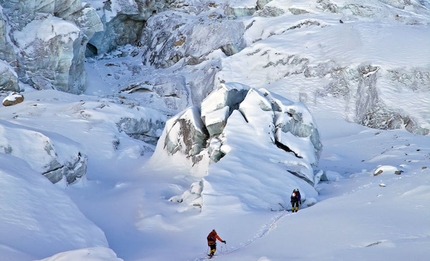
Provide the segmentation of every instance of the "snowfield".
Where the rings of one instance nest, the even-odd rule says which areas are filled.
[[[205,237],[214,227],[227,244],[219,243],[217,260],[283,260],[287,259],[308,260],[405,260],[413,253],[417,260],[425,260],[430,254],[427,246],[430,242],[428,222],[430,196],[428,171],[430,150],[427,136],[414,135],[404,130],[386,131],[369,129],[332,116],[315,113],[324,146],[319,166],[330,179],[315,186],[318,192],[316,204],[310,207],[303,205],[297,214],[284,211],[256,210],[235,207],[238,202],[228,202],[228,198],[219,199],[213,194],[209,200],[222,202],[202,210],[167,200],[185,191],[194,179],[186,162],[149,168],[146,163],[151,154],[140,155],[138,142],[126,136],[121,137],[121,145],[118,150],[110,149],[111,153],[93,148],[105,143],[109,133],[116,132],[108,126],[113,124],[112,117],[99,117],[98,121],[88,122],[85,129],[74,128],[73,140],[81,140],[89,157],[98,159],[89,164],[87,177],[72,185],[67,186],[61,182],[54,185],[28,168],[20,159],[2,154],[1,180],[2,192],[1,220],[3,237],[1,255],[9,260],[202,260],[207,250]],[[50,106],[60,108],[71,103],[66,94],[44,91],[28,93],[26,101],[20,105],[2,110],[2,119],[9,119],[19,107],[19,121],[40,128],[51,129],[70,119],[54,118],[49,110],[35,115],[31,104],[36,101],[32,94],[55,98],[57,105],[49,102]],[[264,175],[267,170],[254,166],[255,171]],[[286,190],[284,199],[287,204],[290,192]],[[73,118],[73,110],[62,112]],[[24,145],[31,149],[32,143],[28,142]],[[248,162],[244,153],[242,162]],[[263,197],[269,192],[260,191]],[[99,129],[106,130],[100,135]],[[229,188],[235,184],[225,184]]]
[[[421,123],[420,127],[429,129],[430,111],[428,85],[421,71],[416,71],[415,88],[406,88],[409,78],[400,81],[386,76],[401,68],[410,76],[412,68],[430,69],[430,31],[429,2],[419,5],[421,9],[414,9],[410,6],[394,10],[393,5],[403,5],[401,1],[352,1],[356,4],[373,6],[368,13],[355,16],[353,5],[346,1],[322,1],[350,7],[338,13],[323,12],[315,6],[315,1],[273,1],[267,5],[292,12],[274,17],[244,18],[244,25],[253,20],[253,25],[246,33],[247,47],[229,58],[217,51],[208,55],[209,59],[220,59],[221,69],[216,75],[218,82],[245,84],[256,90],[264,90],[293,103],[299,108],[308,110],[318,129],[323,148],[314,173],[324,173],[320,182],[313,185],[286,172],[279,163],[303,165],[296,157],[271,150],[266,136],[254,134],[268,132],[271,126],[265,126],[260,108],[246,105],[245,111],[257,119],[253,126],[242,119],[238,109],[233,112],[226,125],[225,148],[230,153],[215,164],[194,166],[184,156],[167,154],[153,139],[163,135],[162,124],[190,106],[202,93],[193,98],[183,93],[160,98],[143,91],[133,95],[124,91],[124,86],[138,80],[153,82],[179,78],[182,73],[187,81],[196,75],[192,69],[158,69],[143,65],[139,48],[125,46],[122,50],[140,55],[122,57],[114,52],[106,56],[87,59],[88,87],[84,94],[76,95],[53,90],[36,91],[23,83],[25,100],[18,105],[0,107],[0,197],[0,260],[16,261],[204,261],[209,250],[206,241],[207,234],[214,228],[226,244],[219,242],[215,261],[333,261],[430,260],[430,136],[414,134],[403,128],[395,130],[372,129],[353,122],[360,114],[352,97],[367,94],[356,92],[340,98],[332,93],[322,93],[322,89],[335,73],[332,68],[345,68],[344,78],[358,83],[356,74],[349,75],[346,67],[372,64],[381,68],[384,79],[377,96],[386,103],[391,103]],[[68,156],[80,153],[88,157],[86,175],[69,185],[65,178],[54,184],[38,172],[45,169],[51,157],[63,164]],[[288,212],[291,191],[299,186],[305,199],[297,213]],[[152,127],[139,139],[133,138],[133,123],[143,119]],[[314,150],[297,142],[299,155],[314,155]],[[246,7],[254,5],[253,1],[230,1],[232,6]],[[307,59],[311,74],[299,70],[301,58]],[[292,13],[298,10],[307,10],[300,24]],[[372,79],[374,72],[371,67],[361,79]],[[173,83],[168,91],[179,92]],[[272,64],[273,57],[279,57],[279,64]],[[100,1],[90,0],[94,6],[100,5]],[[271,200],[281,203],[268,205]],[[11,94],[4,99],[14,99]]]

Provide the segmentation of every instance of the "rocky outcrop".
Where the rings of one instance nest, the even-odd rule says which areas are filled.
[[[2,106],[12,106],[20,103],[24,101],[24,96],[21,94],[20,94],[13,92],[4,99],[2,104],[4,105]]]

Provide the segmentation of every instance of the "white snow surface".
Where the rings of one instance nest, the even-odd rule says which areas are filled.
[[[126,101],[119,103],[110,98],[115,88],[105,77],[109,68],[96,62],[87,67],[90,77],[87,93],[79,96],[55,91],[25,91],[25,101],[14,106],[0,108],[0,119],[25,129],[35,129],[76,149],[77,144],[88,157],[88,175],[69,187],[63,181],[54,185],[30,167],[20,152],[20,158],[7,154],[0,154],[0,260],[23,261],[37,260],[50,261],[191,261],[204,260],[207,252],[206,235],[215,228],[226,244],[218,243],[216,261],[277,261],[290,260],[313,261],[379,261],[430,260],[430,137],[415,135],[403,130],[386,131],[370,129],[344,120],[335,99],[308,107],[318,125],[324,147],[318,167],[329,179],[314,186],[316,191],[297,213],[256,209],[242,206],[240,199],[258,204],[258,198],[248,198],[247,190],[259,190],[257,179],[240,179],[243,173],[267,177],[262,181],[278,190],[277,179],[283,176],[278,170],[268,169],[269,163],[250,162],[250,154],[258,155],[266,140],[254,140],[254,147],[240,131],[246,131],[233,115],[229,131],[239,133],[226,144],[233,149],[229,159],[210,166],[209,173],[191,173],[188,163],[161,153],[148,164],[153,150],[150,145],[119,132],[116,123],[124,115],[135,115],[162,120],[167,116],[156,110],[133,106]],[[328,52],[341,63],[345,60],[370,59],[376,63],[428,66],[430,39],[412,40],[417,30],[429,31],[429,26],[408,27],[388,19],[383,21],[350,23],[346,20],[344,30],[329,27],[314,34],[309,30],[306,42],[305,35],[287,34],[281,39],[270,37],[223,61],[234,72],[225,77],[257,89],[263,87],[290,100],[297,100],[300,84],[315,89],[318,85],[299,77],[293,82],[277,82],[269,87],[267,79],[251,69],[251,64],[264,63],[255,56],[252,60],[245,54],[259,48],[282,51],[286,41],[290,42],[288,52],[311,47],[307,55],[316,55],[320,52]],[[407,97],[401,97],[387,85],[387,95],[391,95],[393,102],[404,101],[407,110],[429,120],[429,94],[412,93]],[[168,200],[189,189],[191,184],[204,177],[203,209]],[[270,31],[280,29],[288,20],[258,18],[256,23]],[[318,38],[333,38],[332,46],[318,46]],[[234,197],[219,197],[211,192],[220,190],[221,186]],[[281,200],[288,204],[291,188],[299,184],[290,184]],[[28,140],[22,146],[34,152],[37,145]],[[260,190],[262,198],[271,197],[271,191]],[[335,22],[319,17],[314,17],[326,25]],[[236,183],[228,183],[229,175],[236,175]],[[286,6],[283,1],[272,1],[271,5]],[[298,6],[305,5],[300,1],[285,1]],[[249,31],[249,39],[257,38]],[[405,44],[408,48],[407,56],[403,50]],[[333,37],[340,33],[347,37]],[[309,154],[306,147],[302,154]]]

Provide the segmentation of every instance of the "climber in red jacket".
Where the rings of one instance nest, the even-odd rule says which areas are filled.
[[[216,250],[216,240],[218,240],[223,243],[226,244],[226,241],[221,239],[218,235],[215,229],[213,229],[209,234],[207,237],[208,246],[210,247],[210,254],[209,252],[208,256],[211,257],[215,254]]]

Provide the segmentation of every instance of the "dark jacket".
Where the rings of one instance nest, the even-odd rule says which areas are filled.
[[[301,198],[300,192],[299,192],[295,190],[294,190],[292,194],[291,195],[291,202],[298,202],[302,199]]]

